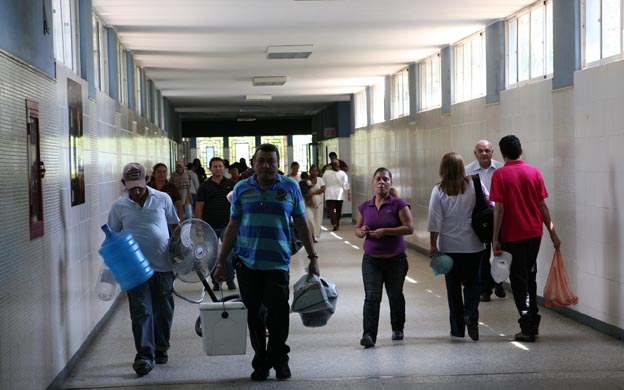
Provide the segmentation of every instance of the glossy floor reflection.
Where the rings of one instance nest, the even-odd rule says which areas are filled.
[[[493,297],[491,302],[480,304],[480,341],[450,338],[446,294],[443,277],[433,277],[427,257],[412,251],[408,253],[410,268],[405,285],[407,319],[404,341],[392,341],[387,298],[383,299],[379,334],[376,347],[368,349],[360,347],[362,305],[364,296],[360,268],[362,241],[354,236],[352,225],[344,224],[337,233],[324,230],[320,242],[316,244],[322,275],[336,283],[340,294],[337,311],[326,326],[321,328],[304,328],[298,314],[292,313],[289,343],[291,349],[290,362],[293,378],[287,382],[276,382],[273,370],[268,382],[250,382],[252,350],[249,344],[246,355],[214,357],[204,356],[202,341],[194,332],[194,323],[199,313],[198,306],[177,299],[169,362],[165,365],[157,365],[149,375],[138,379],[131,367],[134,353],[127,303],[124,298],[114,314],[64,385],[65,389],[113,388],[118,389],[270,389],[277,388],[300,389],[455,389],[459,386],[463,389],[624,389],[624,343],[604,335],[551,311],[541,308],[542,323],[538,342],[522,344],[513,341],[513,336],[518,330],[516,314],[510,292],[505,299]],[[292,259],[291,284],[302,275],[307,262],[306,254],[302,251]],[[186,292],[198,291],[200,284],[179,286]]]

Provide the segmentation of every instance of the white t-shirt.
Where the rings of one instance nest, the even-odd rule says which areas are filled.
[[[437,243],[438,250],[445,253],[473,253],[483,251],[485,248],[474,231],[471,224],[471,217],[475,204],[476,199],[473,181],[469,181],[466,191],[462,194],[450,196],[440,190],[439,184],[434,187],[431,194],[428,219],[428,232],[439,232]],[[487,200],[489,197],[489,192],[481,182],[481,187]]]
[[[322,179],[326,186],[325,195],[325,200],[347,200],[347,195],[346,191],[350,189],[347,174],[343,171],[328,170],[323,174]]]

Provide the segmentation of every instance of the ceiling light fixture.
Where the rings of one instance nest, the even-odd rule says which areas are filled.
[[[309,57],[312,51],[313,45],[310,44],[306,45],[275,45],[267,47],[267,59],[305,59]]]
[[[251,122],[256,121],[256,118],[254,117],[238,117],[237,120],[239,122]]]
[[[268,94],[252,94],[250,95],[246,95],[246,101],[271,101],[272,99],[272,95]]]
[[[253,77],[252,82],[253,86],[281,86],[285,84],[287,79],[286,80],[286,76],[262,76],[260,77]]]

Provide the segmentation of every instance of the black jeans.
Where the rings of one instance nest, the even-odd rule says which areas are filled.
[[[478,309],[480,292],[479,279],[479,274],[482,252],[476,252],[474,253],[447,253],[453,260],[453,265],[449,273],[445,274],[445,279],[447,290],[447,296],[450,315],[450,319],[451,335],[458,337],[464,337],[465,333],[466,317],[470,318],[471,321],[478,321],[479,315]],[[462,297],[462,284],[463,286],[463,300]]]
[[[290,309],[288,301],[289,297],[289,273],[281,270],[253,270],[244,265],[239,258],[235,255],[234,263],[239,284],[241,298],[248,311],[248,325],[251,343],[255,353],[252,363],[253,369],[268,369],[281,362],[287,362],[290,349],[286,342],[289,332],[289,317]],[[266,339],[266,332],[267,328],[269,333],[268,346]]]
[[[510,281],[516,307],[520,315],[519,323],[521,329],[524,334],[531,335],[537,334],[539,322],[538,308],[537,303],[537,288],[536,279],[537,271],[536,262],[541,242],[541,237],[517,241],[502,243],[501,246],[503,250],[512,254],[512,261],[510,269]]]
[[[380,305],[382,298],[382,291],[384,283],[390,306],[391,327],[393,331],[401,331],[404,329],[405,317],[405,300],[403,292],[403,287],[406,275],[409,268],[406,255],[403,253],[390,258],[377,258],[364,254],[362,262],[362,273],[365,292],[365,298],[363,310],[363,334],[369,334],[374,341],[376,341],[378,330]]]
[[[127,292],[128,296],[132,327],[136,351],[135,360],[141,359],[154,360],[155,351],[167,351],[170,345],[169,343],[174,309],[174,301],[172,293],[173,281],[173,272],[155,272],[153,276],[144,283]]]
[[[335,226],[339,226],[340,220],[342,216],[342,210],[343,200],[326,200],[326,204],[327,208],[328,216],[332,225]]]

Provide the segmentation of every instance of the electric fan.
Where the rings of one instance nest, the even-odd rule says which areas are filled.
[[[211,274],[215,267],[218,253],[218,238],[216,234],[209,224],[200,219],[193,218],[184,221],[176,228],[171,237],[169,243],[169,249],[170,261],[176,278],[188,283],[203,282]]]

